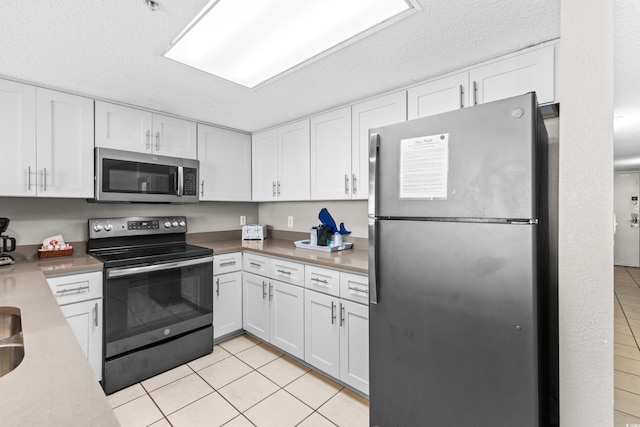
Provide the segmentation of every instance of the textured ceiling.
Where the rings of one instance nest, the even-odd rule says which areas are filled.
[[[397,88],[559,37],[560,27],[560,0],[420,0],[423,10],[408,18],[286,76],[255,89],[248,89],[184,66],[160,56],[169,44],[203,7],[208,0],[159,0],[160,10],[150,12],[143,0],[2,0],[0,6],[0,75],[63,90],[144,107],[246,131],[255,131]]]

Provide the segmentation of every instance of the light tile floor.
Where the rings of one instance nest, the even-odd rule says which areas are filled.
[[[333,381],[247,335],[242,335],[215,346],[213,353],[107,396],[122,427],[152,426],[156,427],[165,426],[183,427],[206,426],[242,427],[247,426],[282,427],[291,426],[314,427],[334,426],[365,427],[369,425],[368,401]]]
[[[614,309],[614,389],[615,427],[626,427],[636,425],[640,426],[640,288],[640,268],[633,268],[616,266],[614,270],[614,286],[615,290]]]

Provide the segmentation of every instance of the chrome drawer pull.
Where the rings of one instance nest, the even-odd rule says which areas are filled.
[[[256,268],[261,268],[261,264],[260,264],[253,262],[249,262],[249,265]]]
[[[235,265],[237,263],[234,261],[228,261],[230,262],[226,262],[220,263],[220,267],[226,267]]]
[[[86,285],[88,286],[82,286],[74,288],[66,289],[62,289],[55,292],[58,294],[63,294],[69,292],[79,292],[90,289],[90,286]]]
[[[363,293],[368,295],[369,292],[368,289],[364,289],[356,287],[353,287],[349,286],[349,291],[352,292],[359,293]]]
[[[331,304],[331,324],[333,324],[335,323],[336,315],[335,311],[336,307],[335,302],[332,301]]]
[[[328,281],[326,280],[316,278],[312,277],[311,280],[317,282],[325,284],[328,284]]]
[[[291,275],[292,273],[289,271],[287,271],[279,269],[278,268],[277,272],[283,274]]]

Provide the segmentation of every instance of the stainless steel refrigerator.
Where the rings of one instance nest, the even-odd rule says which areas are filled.
[[[521,96],[370,130],[369,267],[370,293],[370,424],[378,427],[455,426],[527,427],[557,424],[557,278],[554,183],[548,179],[555,166],[549,162],[547,135],[534,92]]]

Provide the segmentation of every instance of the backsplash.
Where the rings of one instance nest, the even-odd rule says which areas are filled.
[[[109,217],[183,215],[188,218],[188,233],[194,233],[240,229],[240,215],[246,216],[248,224],[258,222],[258,205],[254,203],[226,202],[203,202],[192,204],[177,205],[167,204],[90,203],[82,199],[24,198],[12,198],[0,197],[0,217],[8,217],[11,221],[5,234],[16,238],[18,245],[40,244],[47,236],[62,234],[66,241],[87,241],[87,219],[93,218]]]

